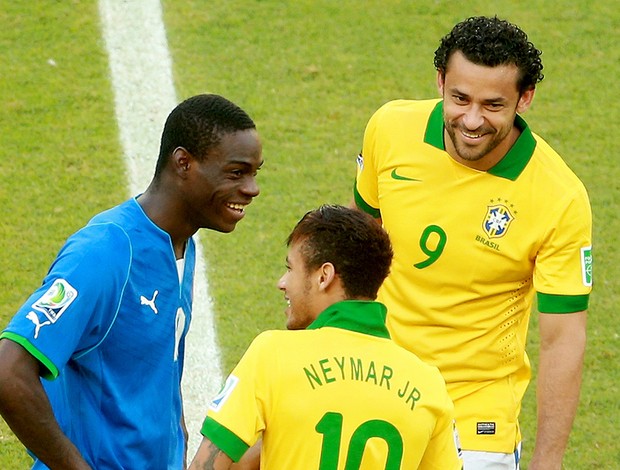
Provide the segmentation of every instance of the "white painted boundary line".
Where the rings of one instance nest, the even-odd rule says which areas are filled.
[[[126,160],[130,194],[135,195],[145,190],[152,177],[159,150],[159,143],[165,119],[177,102],[172,76],[172,67],[159,0],[99,0],[99,8],[104,39],[108,53],[120,138]],[[197,258],[194,297],[193,320],[187,339],[183,391],[186,421],[190,435],[188,458],[192,458],[201,438],[199,431],[207,409],[208,401],[216,395],[222,383],[219,349],[216,344],[212,305],[208,293],[205,263],[201,243],[196,236]]]

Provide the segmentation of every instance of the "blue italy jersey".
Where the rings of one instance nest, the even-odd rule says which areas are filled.
[[[179,281],[175,256],[170,237],[149,219],[135,199],[95,216],[88,225],[70,237],[57,256],[41,286],[20,309],[1,336],[19,343],[41,362],[45,371],[43,383],[60,426],[94,469],[182,469],[185,443],[181,425],[182,408],[180,391],[185,337],[191,318],[192,293],[196,249],[192,239],[188,241],[182,282]],[[35,460],[34,469],[48,468]]]

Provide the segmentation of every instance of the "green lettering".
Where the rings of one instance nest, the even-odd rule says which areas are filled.
[[[393,374],[393,370],[388,366],[384,365],[379,385],[382,386],[384,381],[386,382],[386,386],[389,391],[390,389],[390,385],[389,380],[392,378]]]
[[[312,371],[311,373],[308,369],[304,367],[303,369],[309,381],[312,388],[313,389],[315,389],[315,384],[314,386],[313,379],[319,386],[323,385],[314,367],[314,365],[310,365],[311,369],[312,367]]]
[[[370,361],[370,363],[367,376],[366,378],[366,382],[368,382],[371,378],[374,382],[376,386],[377,383],[376,371],[375,368],[374,361]]]
[[[410,401],[411,401],[411,410],[413,410],[417,401],[421,398],[421,394],[418,389],[414,387],[410,394],[409,395],[406,401],[406,403]]]
[[[354,380],[361,380],[363,379],[362,372],[362,364],[361,359],[357,359],[356,363],[354,358],[350,358],[351,368],[351,379]]]
[[[323,373],[323,377],[324,377],[326,383],[330,383],[335,381],[336,379],[327,375],[332,369],[329,367],[325,367],[325,363],[329,362],[329,359],[323,359],[319,361],[319,364]]]
[[[344,379],[345,377],[344,370],[344,366],[345,360],[344,356],[341,358],[342,362],[339,361],[338,358],[334,357],[334,359],[338,366],[341,372],[341,378]]]

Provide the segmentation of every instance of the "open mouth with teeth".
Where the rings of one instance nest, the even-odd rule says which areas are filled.
[[[465,137],[473,139],[476,139],[481,137],[485,134],[473,134],[463,131],[462,132],[462,133]]]
[[[244,212],[244,210],[247,205],[248,204],[228,203],[225,206],[232,210],[239,213],[239,214],[243,214]]]

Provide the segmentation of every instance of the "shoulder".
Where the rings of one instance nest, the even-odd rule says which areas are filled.
[[[563,196],[572,199],[579,199],[588,200],[587,191],[584,184],[580,179],[573,171],[562,157],[540,136],[532,132],[533,137],[536,141],[536,147],[533,154],[531,169],[536,171],[538,180],[536,184],[545,188],[545,191],[557,191],[557,197]]]
[[[72,235],[67,241],[66,247],[78,247],[83,250],[96,252],[108,249],[116,249],[121,250],[125,247],[129,248],[130,242],[130,237],[126,230],[118,224],[110,222],[92,223],[92,222],[87,225]]]
[[[375,111],[368,123],[366,131],[368,137],[374,131],[380,131],[384,130],[386,134],[393,135],[403,133],[408,134],[414,128],[425,129],[430,115],[440,101],[436,99],[431,100],[396,100],[388,102]]]
[[[408,100],[400,99],[398,100],[393,100],[386,103],[376,110],[374,114],[375,117],[385,117],[394,115],[399,116],[421,114],[429,114],[440,101],[439,99],[419,100]]]

